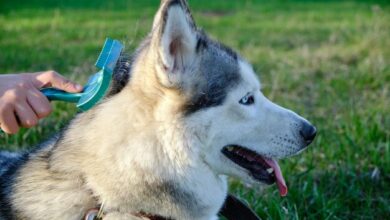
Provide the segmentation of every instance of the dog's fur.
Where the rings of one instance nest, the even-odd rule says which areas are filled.
[[[62,133],[49,140],[30,152],[22,154],[0,153],[0,160],[0,219],[35,220],[53,219],[80,220],[88,210],[104,203],[105,220],[142,219],[131,214],[141,212],[154,214],[173,219],[191,219],[206,220],[215,219],[227,195],[227,183],[225,175],[234,176],[250,183],[259,183],[247,170],[234,163],[221,153],[224,147],[232,144],[243,146],[265,157],[279,159],[298,153],[307,146],[299,132],[303,125],[308,122],[296,114],[272,103],[263,96],[260,90],[260,83],[249,63],[232,50],[209,38],[197,28],[185,0],[168,0],[162,2],[154,21],[152,31],[133,56],[118,63],[111,92],[104,101],[89,111],[77,115]],[[253,98],[253,103],[246,102]]]

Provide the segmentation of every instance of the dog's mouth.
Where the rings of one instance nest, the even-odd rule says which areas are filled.
[[[280,168],[276,160],[264,157],[260,155],[253,151],[241,146],[235,145],[228,145],[223,148],[222,152],[225,156],[238,165],[249,171],[250,175],[255,179],[262,182],[270,185],[276,182],[281,196],[287,196],[287,187],[283,176]]]

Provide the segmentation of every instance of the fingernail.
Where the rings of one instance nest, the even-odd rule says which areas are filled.
[[[76,84],[75,87],[78,91],[81,91],[83,88],[84,87],[79,84]]]

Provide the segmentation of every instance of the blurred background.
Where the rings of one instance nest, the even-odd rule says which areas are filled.
[[[288,197],[282,199],[278,194],[277,187],[262,189],[245,187],[235,180],[231,180],[230,191],[247,201],[263,219],[389,219],[390,211],[390,1],[306,1],[302,0],[278,1],[243,0],[190,0],[189,2],[198,25],[213,37],[236,49],[253,64],[262,81],[265,95],[274,101],[297,112],[311,121],[319,131],[317,138],[308,150],[299,156],[280,161],[289,189]],[[81,83],[96,70],[93,65],[107,36],[118,39],[125,43],[127,51],[133,51],[150,30],[153,16],[159,5],[159,0],[93,0],[0,0],[0,73],[30,72],[53,69]],[[0,135],[0,150],[28,149],[56,132],[70,120],[77,110],[71,104],[55,103],[55,112],[33,129],[24,129],[15,136]]]

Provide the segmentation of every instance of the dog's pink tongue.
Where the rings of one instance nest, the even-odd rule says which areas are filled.
[[[281,196],[286,196],[288,191],[283,175],[278,163],[277,162],[276,160],[272,159],[265,159],[266,163],[272,168],[273,168],[276,179],[277,185]]]

